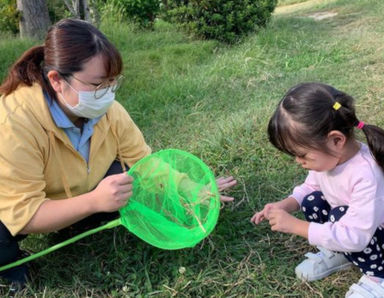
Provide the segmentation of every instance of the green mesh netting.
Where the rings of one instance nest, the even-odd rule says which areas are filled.
[[[202,161],[190,153],[175,149],[166,149],[150,155],[137,162],[127,173],[134,177],[133,188],[133,194],[126,206],[120,209],[120,218],[112,221],[104,225],[85,232],[30,256],[0,267],[0,272],[40,257],[94,233],[122,225],[137,236],[150,244],[163,249],[179,249],[194,246],[209,234],[215,226],[218,218],[220,204],[219,195],[214,175]]]
[[[122,224],[133,233],[150,244],[163,249],[176,249],[194,246],[212,231],[217,221],[220,206],[219,195],[214,175],[202,161],[190,153],[174,149],[169,149],[157,152],[141,160],[132,167],[127,173],[134,178],[133,189],[133,195],[126,206],[120,210]]]

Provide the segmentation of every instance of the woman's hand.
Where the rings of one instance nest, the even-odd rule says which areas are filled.
[[[220,192],[229,188],[237,184],[237,181],[233,178],[235,177],[229,176],[231,177],[220,177],[216,179],[216,181],[218,188],[219,192]],[[230,202],[234,200],[234,199],[235,198],[222,195],[220,195],[220,201],[223,202]]]
[[[116,211],[122,207],[126,205],[129,199],[132,195],[132,188],[133,178],[125,173],[120,174],[111,175],[103,179],[92,192],[94,198],[95,196],[95,204],[96,212],[111,212]]]

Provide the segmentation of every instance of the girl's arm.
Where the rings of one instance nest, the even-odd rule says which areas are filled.
[[[292,197],[289,197],[284,199],[279,202],[277,202],[280,209],[282,209],[288,212],[289,213],[291,213],[295,211],[299,210],[300,206],[296,200],[296,199]]]

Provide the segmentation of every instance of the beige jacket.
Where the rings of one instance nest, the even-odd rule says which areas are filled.
[[[8,228],[12,235],[16,235],[30,220],[42,203],[49,199],[61,199],[86,193],[94,189],[103,177],[113,161],[117,158],[130,166],[151,152],[140,131],[123,107],[119,103],[115,102],[95,126],[90,146],[89,163],[74,149],[66,133],[55,125],[39,84],[35,84],[31,87],[25,86],[19,88],[11,94],[0,98],[0,220]]]

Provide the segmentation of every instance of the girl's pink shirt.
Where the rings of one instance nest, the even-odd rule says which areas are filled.
[[[301,205],[303,198],[308,194],[314,191],[320,191],[324,194],[324,199],[330,204],[331,208],[342,206],[349,206],[346,214],[338,221],[334,223],[329,221],[322,224],[311,222],[309,226],[308,237],[310,244],[321,246],[330,250],[344,252],[358,252],[364,250],[372,238],[377,228],[384,224],[384,176],[382,171],[371,154],[367,145],[362,144],[361,148],[356,155],[344,163],[339,165],[331,171],[321,172],[310,171],[304,183],[294,188],[293,193],[290,195]]]

